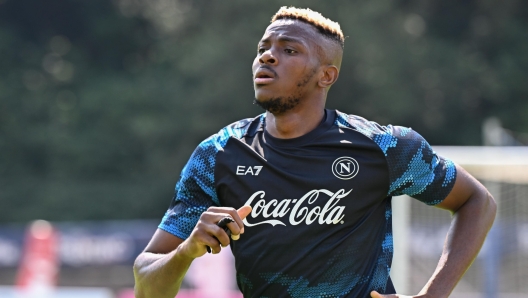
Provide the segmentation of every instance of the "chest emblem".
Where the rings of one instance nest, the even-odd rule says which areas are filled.
[[[348,180],[354,178],[358,174],[359,170],[359,165],[357,161],[353,158],[344,156],[345,157],[340,157],[335,160],[332,165],[332,173],[338,178],[344,180]]]

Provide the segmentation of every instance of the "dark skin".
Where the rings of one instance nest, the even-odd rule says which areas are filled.
[[[279,138],[293,138],[301,136],[313,130],[321,121],[324,115],[324,108],[328,91],[338,78],[342,54],[342,48],[320,34],[310,25],[298,21],[288,20],[278,20],[269,26],[258,45],[258,54],[253,63],[254,88],[256,100],[264,102],[279,97],[286,98],[295,98],[299,100],[298,104],[285,112],[277,113],[267,111],[266,120],[266,129],[273,136]],[[271,76],[273,77],[260,83],[259,75]],[[328,48],[326,52],[322,47]]]
[[[400,298],[415,297],[419,298],[434,297],[448,297],[456,285],[477,255],[494,220],[496,212],[496,203],[485,187],[463,169],[457,165],[457,176],[454,187],[446,199],[435,207],[451,211],[453,216],[442,254],[436,269],[432,276],[427,283],[417,295],[410,296],[394,294],[384,295],[374,291],[370,294],[372,298]]]
[[[342,54],[342,49],[335,43],[322,36],[310,25],[298,21],[286,20],[278,20],[270,25],[259,43],[258,52],[253,64],[254,87],[256,100],[264,105],[270,101],[277,101],[282,109],[272,109],[266,112],[266,130],[275,137],[287,139],[302,136],[317,127],[324,115],[324,108],[328,91],[338,77]],[[159,229],[155,233],[146,248],[136,259],[134,267],[136,297],[172,298],[177,294],[184,276],[193,260],[204,255],[208,245],[215,254],[232,241],[238,239],[244,231],[243,220],[251,211],[251,207],[244,206],[237,210],[227,207],[212,207],[202,214],[191,235],[185,240]],[[496,213],[496,204],[487,190],[461,167],[457,165],[457,177],[454,187],[446,199],[435,207],[449,210],[453,215],[451,227],[447,236],[443,252],[435,272],[419,294],[412,296],[406,296],[394,294],[385,295],[372,291],[371,297],[379,298],[412,297],[448,297],[455,286],[477,255],[492,224]],[[228,215],[236,221],[227,225],[233,235],[231,240],[227,234],[215,224]]]

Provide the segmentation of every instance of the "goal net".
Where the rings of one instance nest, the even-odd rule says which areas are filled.
[[[466,298],[481,297],[485,298],[498,297],[528,297],[528,147],[459,147],[435,146],[435,150],[438,154],[449,158],[463,167],[486,186],[497,201],[498,211],[496,220],[480,253],[475,261],[459,283],[450,297],[462,297]],[[395,252],[391,275],[399,293],[408,294],[418,293],[434,271],[441,253],[451,218],[450,213],[436,208],[432,208],[408,197],[396,197],[393,199]]]

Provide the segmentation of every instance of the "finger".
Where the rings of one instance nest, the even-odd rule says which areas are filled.
[[[218,214],[216,213],[211,213],[207,215],[204,213],[195,228],[196,232],[195,235],[200,243],[206,243],[202,240],[212,236],[218,242],[224,246],[226,246],[230,244],[229,238],[223,228],[218,226],[215,220]],[[224,214],[222,218],[229,217],[227,214]]]
[[[237,210],[233,208],[223,207],[210,207],[207,211],[202,214],[201,218],[208,223],[211,222],[219,222],[223,218],[227,216],[231,217],[231,218],[236,222],[230,225],[228,223],[228,227],[230,230],[232,235],[232,239],[236,240],[239,239],[239,234],[244,233],[244,225],[242,220],[250,213],[252,209],[251,206],[244,206]],[[234,225],[235,223],[239,230],[237,230]]]
[[[211,207],[203,214],[208,213],[215,216],[215,222],[219,221],[223,218],[227,216],[231,217],[236,223],[242,231],[243,233],[243,224],[242,220],[235,209],[234,208],[222,207]]]
[[[223,246],[225,247],[229,245],[230,241],[228,236],[224,229],[215,224],[213,225],[209,225],[206,230],[208,234],[216,238],[219,243]]]
[[[237,210],[238,215],[239,215],[242,220],[250,214],[252,210],[252,207],[248,205],[244,205],[246,206],[243,206]]]
[[[221,246],[219,241],[214,237],[208,235],[202,239],[202,243],[210,248],[212,253],[215,254],[219,253],[221,250]]]
[[[243,206],[237,210],[237,213],[241,220],[241,221],[247,217],[251,212],[252,211],[252,207],[248,205],[244,205],[246,206]],[[240,226],[241,228],[241,232],[243,235],[244,231],[244,226],[242,222]]]
[[[230,222],[232,223],[228,223],[227,226],[231,232],[231,239],[236,240],[238,240],[240,237],[241,229],[236,222]]]

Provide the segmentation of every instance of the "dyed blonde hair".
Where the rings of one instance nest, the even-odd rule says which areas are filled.
[[[318,12],[312,10],[308,8],[305,9],[299,8],[282,6],[279,10],[272,18],[271,23],[272,23],[278,20],[285,19],[298,20],[305,23],[309,24],[313,26],[317,29],[319,33],[328,38],[336,42],[344,49],[344,36],[341,29],[339,24],[323,16]]]

